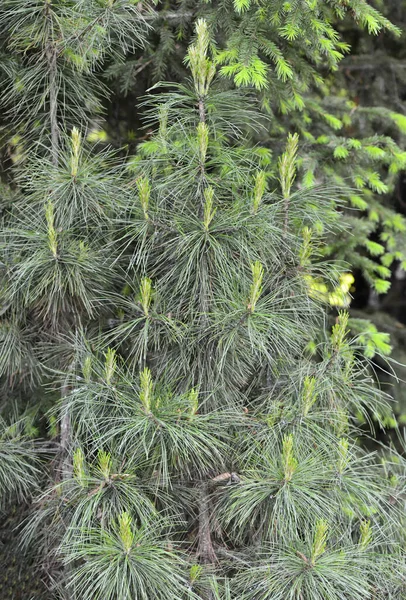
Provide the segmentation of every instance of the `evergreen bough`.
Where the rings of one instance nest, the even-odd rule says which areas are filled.
[[[43,485],[23,532],[25,543],[34,545],[57,595],[78,600],[169,599],[240,600],[397,600],[405,595],[404,532],[404,459],[392,450],[368,453],[359,440],[358,418],[378,420],[385,409],[385,397],[373,384],[361,339],[349,337],[347,312],[340,312],[331,331],[325,326],[325,299],[315,281],[338,281],[340,265],[324,261],[322,253],[326,232],[340,231],[340,188],[296,185],[298,135],[290,134],[278,161],[278,183],[269,171],[270,153],[251,141],[267,123],[252,94],[228,88],[218,73],[206,20],[197,20],[195,38],[185,57],[190,79],[146,97],[142,108],[153,132],[128,162],[115,153],[90,148],[80,130],[58,116],[80,105],[81,91],[67,107],[50,79],[45,90],[45,112],[31,122],[22,112],[21,127],[33,127],[41,141],[16,169],[14,198],[5,212],[1,243],[3,256],[1,356],[3,380],[23,404],[26,396],[47,386],[54,400],[48,420],[60,430],[60,445],[50,466],[51,486]],[[101,3],[82,2],[86,45],[78,44],[75,62],[97,92],[94,67],[107,53],[123,52],[146,25],[141,14],[134,28],[117,37],[122,10],[132,15],[134,4],[122,1]],[[69,71],[63,40],[72,41],[67,33],[52,37],[34,10],[11,28],[22,43],[33,40],[23,56],[39,64],[51,49],[62,63],[61,72],[48,63],[48,75]],[[3,446],[19,469],[0,469],[0,491],[34,492],[38,456],[25,438],[15,440]],[[67,1],[38,12],[46,22],[69,28],[80,13]],[[5,2],[1,19],[9,19],[12,2]],[[242,14],[252,3],[235,2]]]

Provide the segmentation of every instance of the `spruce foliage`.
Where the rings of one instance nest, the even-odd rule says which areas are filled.
[[[372,453],[363,448],[359,420],[379,420],[387,408],[385,396],[373,385],[362,337],[350,337],[347,312],[340,312],[331,331],[325,324],[327,298],[316,282],[338,283],[342,268],[324,257],[327,234],[343,232],[341,187],[302,184],[297,133],[286,135],[274,169],[271,151],[255,143],[270,125],[254,92],[229,87],[223,74],[243,77],[235,65],[232,37],[220,60],[206,19],[199,19],[184,62],[190,76],[181,84],[162,84],[141,102],[150,134],[131,158],[89,145],[84,127],[89,125],[87,93],[95,103],[103,92],[95,73],[103,60],[118,58],[141,42],[149,21],[137,5],[125,0],[102,2],[46,2],[24,9],[19,2],[4,2],[0,18],[30,77],[12,120],[24,136],[29,131],[35,144],[26,137],[23,160],[15,166],[12,201],[5,206],[2,236],[2,311],[1,364],[4,386],[23,408],[28,394],[47,392],[49,430],[57,429],[60,444],[45,476],[40,477],[35,450],[14,426],[11,438],[4,437],[4,453],[13,469],[0,468],[0,492],[8,486],[22,496],[36,495],[22,534],[26,546],[35,549],[56,597],[86,600],[362,600],[397,600],[405,595],[404,529],[405,459],[388,447]],[[310,2],[298,13],[298,2],[284,3],[284,11],[292,14],[278,34],[287,46],[297,38],[306,46],[295,26],[308,31],[310,48],[336,47],[334,33],[324,12],[312,14],[321,3]],[[227,17],[268,21],[253,1],[223,2]],[[356,17],[371,31],[388,24],[363,1],[351,2]],[[348,2],[325,2],[327,11],[346,12]],[[266,10],[278,20],[278,9],[268,2]],[[280,85],[290,78],[275,70]]]

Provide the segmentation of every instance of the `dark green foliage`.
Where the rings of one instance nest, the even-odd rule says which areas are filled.
[[[101,105],[98,96],[106,91],[92,75],[109,53],[118,60],[128,52],[143,44],[148,27],[136,4],[128,0],[102,1],[82,0],[78,2],[68,1],[55,3],[39,0],[22,3],[17,0],[5,0],[0,11],[0,27],[7,40],[6,47],[12,54],[13,59],[4,63],[7,85],[3,98],[3,103],[19,133],[34,135],[36,139],[63,123],[66,129],[72,125],[87,124],[89,117],[100,111]]]
[[[32,442],[29,437],[28,432],[24,431],[24,422],[22,421],[7,424],[4,419],[0,419],[0,506],[3,510],[5,506],[11,499],[20,501],[29,499],[36,491],[39,478],[39,470],[38,455]]]
[[[325,251],[327,255],[344,260],[365,278],[373,290],[382,295],[390,288],[391,267],[395,261],[405,262],[404,219],[391,199],[400,173],[405,167],[405,154],[402,148],[405,130],[404,109],[404,63],[391,57],[394,47],[400,56],[404,54],[398,3],[336,2],[288,2],[214,1],[201,3],[185,3],[177,10],[168,3],[159,4],[155,23],[162,40],[152,39],[152,47],[135,64],[142,80],[133,77],[132,62],[126,70],[122,64],[110,65],[108,73],[125,95],[155,81],[166,73],[183,80],[185,75],[182,50],[193,33],[193,20],[199,15],[205,16],[216,39],[216,59],[223,77],[238,86],[249,86],[257,90],[263,112],[271,117],[267,132],[259,138],[278,151],[288,131],[301,132],[298,166],[303,174],[302,183],[305,187],[321,183],[341,186],[347,207],[344,212],[348,233],[332,238]],[[348,56],[354,35],[356,30],[358,46],[354,56]],[[360,35],[353,22],[373,35]],[[276,160],[272,160],[269,170],[275,174]],[[398,22],[398,26],[386,18],[386,14]],[[132,143],[133,131],[127,140]]]
[[[133,2],[118,1],[40,4],[25,8],[18,2],[5,2],[0,18],[8,38],[6,50],[14,49],[31,78],[51,47],[55,61],[43,65],[48,88],[29,112],[10,113],[9,129],[23,136],[21,155],[12,171],[13,194],[5,197],[2,235],[2,307],[1,368],[8,396],[23,405],[27,390],[48,402],[49,437],[58,439],[58,450],[41,482],[23,530],[24,545],[37,553],[55,597],[89,600],[319,600],[393,600],[405,596],[404,525],[405,465],[403,456],[384,446],[374,453],[365,449],[359,425],[390,415],[386,395],[374,386],[369,361],[376,353],[389,351],[387,338],[357,322],[358,334],[351,338],[348,313],[339,311],[332,329],[326,325],[326,308],[337,293],[345,266],[327,259],[331,237],[344,238],[349,223],[344,208],[348,193],[339,170],[330,172],[329,186],[303,174],[306,131],[285,135],[297,117],[282,117],[274,153],[256,142],[276,131],[275,107],[319,113],[320,105],[309,97],[307,110],[300,99],[320,77],[318,67],[325,53],[333,67],[344,50],[332,24],[348,12],[372,33],[392,26],[365,2],[274,2],[237,1],[202,5],[208,20],[199,19],[183,65],[189,76],[179,84],[162,84],[141,102],[149,132],[130,158],[92,144],[82,133],[103,93],[95,73],[109,60],[108,76],[128,51],[134,61],[148,24],[160,19]],[[5,430],[5,463],[3,481],[25,500],[37,492],[38,469],[31,442]],[[221,50],[213,44],[214,15],[219,19],[218,39],[228,36]],[[261,91],[236,90],[223,75]],[[334,145],[337,160],[343,158],[349,141]],[[79,70],[78,89],[69,88],[71,69]],[[37,84],[24,88],[24,103],[32,103],[31,95]],[[379,243],[369,240],[369,252],[380,255]],[[61,97],[59,83],[66,80],[66,97]],[[272,89],[275,108],[265,101]],[[323,119],[334,129],[334,115]],[[160,30],[162,50],[166,28]]]

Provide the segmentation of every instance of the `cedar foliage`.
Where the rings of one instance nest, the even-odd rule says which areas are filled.
[[[404,597],[404,459],[392,449],[369,453],[358,439],[360,418],[379,420],[387,409],[385,396],[373,384],[361,337],[350,338],[347,312],[340,312],[331,331],[325,325],[326,297],[316,285],[320,280],[335,288],[343,268],[323,256],[327,236],[344,231],[340,210],[345,200],[342,187],[297,183],[299,135],[283,133],[284,145],[275,162],[270,151],[254,142],[265,135],[270,122],[254,92],[232,87],[224,80],[224,66],[236,66],[226,54],[220,61],[206,20],[198,19],[184,65],[190,75],[179,84],[164,83],[141,102],[145,121],[152,132],[128,161],[118,153],[89,145],[85,129],[97,112],[104,89],[97,76],[101,67],[142,45],[154,14],[126,0],[20,4],[10,0],[2,4],[0,19],[9,50],[16,52],[15,64],[8,64],[10,114],[6,125],[21,137],[21,157],[13,169],[11,189],[3,196],[1,365],[5,398],[16,403],[26,419],[11,426],[2,421],[4,466],[0,467],[0,491],[5,503],[14,491],[21,498],[35,497],[21,535],[26,547],[36,552],[54,597],[81,599],[321,600],[396,599]],[[47,475],[40,474],[38,449],[31,441],[33,396],[41,410],[48,408],[49,436],[59,440],[55,453],[48,443]],[[362,2],[353,3],[354,15],[371,29],[390,25]],[[224,5],[228,18],[259,18],[252,1]],[[313,59],[320,50],[312,17],[318,3],[310,1],[301,13],[305,28],[313,24]],[[300,73],[301,47],[287,31],[286,44]],[[326,39],[335,40],[325,13],[320,14]],[[346,3],[333,2],[326,5],[343,10]],[[277,17],[278,11],[269,1],[266,8]]]

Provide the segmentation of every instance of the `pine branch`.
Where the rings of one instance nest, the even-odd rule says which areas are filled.
[[[51,138],[51,152],[53,164],[57,167],[59,158],[59,137],[58,114],[58,71],[57,62],[58,52],[56,44],[53,41],[49,40],[46,45],[45,50],[49,75],[49,111]],[[53,30],[52,16],[50,10],[50,0],[45,0],[45,17],[48,22],[48,26],[51,31]]]
[[[213,564],[217,562],[217,559],[213,544],[211,537],[211,513],[209,489],[209,482],[203,482],[200,487],[199,492],[199,497],[198,536],[198,545],[197,554],[203,564]]]

